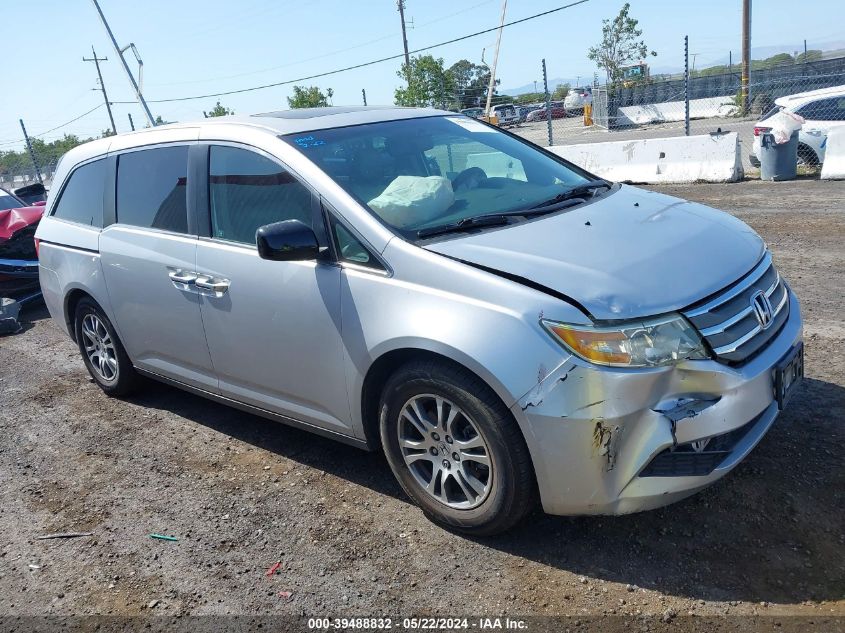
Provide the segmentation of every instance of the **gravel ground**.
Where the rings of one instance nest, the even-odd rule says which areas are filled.
[[[727,209],[762,233],[804,305],[807,381],[760,446],[731,475],[703,493],[665,509],[619,518],[559,518],[536,513],[512,533],[495,539],[475,540],[449,533],[429,523],[404,496],[381,457],[241,413],[156,383],[129,400],[108,399],[88,378],[74,345],[51,324],[43,308],[25,312],[25,330],[0,342],[0,614],[305,614],[309,615],[514,614],[646,614],[670,619],[675,615],[770,614],[845,615],[845,536],[843,532],[845,377],[845,183],[806,181],[655,187],[660,190]],[[37,535],[68,531],[93,532],[91,537],[34,541]],[[178,536],[178,541],[154,540],[150,533]],[[277,560],[282,562],[272,577],[265,574]]]

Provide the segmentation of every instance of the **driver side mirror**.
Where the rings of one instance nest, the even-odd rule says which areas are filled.
[[[256,240],[259,256],[263,259],[278,261],[301,261],[318,259],[320,250],[316,235],[312,228],[299,220],[294,219],[265,225],[256,230]]]

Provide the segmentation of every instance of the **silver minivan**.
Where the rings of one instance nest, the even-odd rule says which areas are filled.
[[[371,450],[382,450],[404,491],[433,520],[462,531],[487,535],[510,528],[537,504],[551,514],[621,514],[663,506],[709,485],[735,467],[765,435],[803,376],[802,327],[798,301],[775,267],[764,243],[747,225],[725,213],[672,197],[602,180],[515,135],[468,117],[431,109],[317,108],[164,126],[90,142],[68,152],[59,164],[45,217],[37,230],[42,290],[52,318],[75,340],[92,379],[110,396],[126,395],[145,377],[166,382],[219,402]]]

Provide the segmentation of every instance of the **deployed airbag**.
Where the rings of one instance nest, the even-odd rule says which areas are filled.
[[[430,176],[426,177],[401,175],[395,178],[380,195],[370,201],[368,205],[386,221],[399,228],[423,224],[445,214],[454,202],[454,194],[450,181],[443,176]]]

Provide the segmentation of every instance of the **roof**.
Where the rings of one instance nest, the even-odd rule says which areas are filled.
[[[455,114],[451,112],[430,108],[408,108],[389,106],[338,106],[284,110],[245,116],[229,116],[206,119],[194,123],[176,124],[192,126],[221,123],[238,123],[271,129],[278,134],[288,134],[385,121]]]
[[[845,96],[845,84],[839,86],[829,87],[795,94],[777,98],[774,103],[779,106],[786,107],[790,107],[799,106],[817,99],[826,97]]]
[[[275,135],[309,132],[324,129],[388,121],[436,116],[453,115],[456,113],[430,108],[405,108],[389,106],[348,106],[295,109],[252,115],[237,115],[207,118],[198,120],[167,124],[89,141],[70,150],[65,154],[71,165],[114,151],[145,144],[143,137],[172,140],[183,140],[187,130],[220,125],[241,125],[265,130]]]

